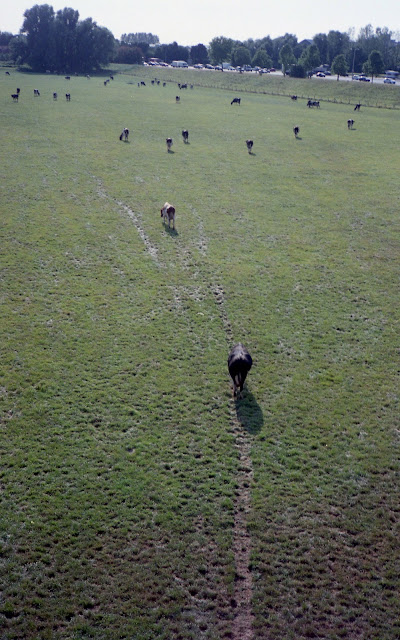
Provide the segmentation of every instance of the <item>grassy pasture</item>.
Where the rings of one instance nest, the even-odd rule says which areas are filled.
[[[399,252],[398,111],[364,107],[355,116],[351,106],[360,96],[349,95],[349,104],[334,104],[336,82],[319,111],[281,96],[254,92],[249,78],[240,107],[230,105],[233,87],[200,87],[180,93],[168,74],[146,69],[118,76],[105,87],[102,78],[71,78],[15,74],[0,79],[3,162],[1,168],[1,467],[0,554],[2,573],[0,616],[4,639],[235,639],[237,567],[233,549],[235,514],[240,505],[240,436],[250,444],[250,511],[246,516],[251,552],[253,635],[255,639],[356,638],[394,640],[400,636],[399,471]],[[243,340],[255,359],[243,400],[234,406],[225,364],[231,341]],[[158,210],[167,199],[177,207],[176,234],[164,228]],[[167,79],[167,86],[137,87],[137,80],[154,76]],[[131,129],[129,144],[117,140],[124,125]],[[18,105],[9,98],[18,85],[22,89]],[[166,153],[165,137],[174,137],[173,153]],[[378,88],[381,96],[395,96],[391,86]],[[254,138],[253,154],[246,153],[245,138]],[[189,129],[189,145],[182,144],[181,129]],[[347,130],[347,118],[355,117],[354,131]],[[300,139],[295,139],[291,128],[300,125]]]

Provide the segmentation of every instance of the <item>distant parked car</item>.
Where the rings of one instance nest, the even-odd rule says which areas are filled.
[[[274,68],[270,68],[269,72],[270,70],[270,72],[274,72],[277,70]]]
[[[386,77],[383,82],[387,84],[396,84],[395,80],[391,78],[387,77]]]
[[[364,77],[366,76],[361,76],[359,79],[359,81],[370,82],[370,78]]]
[[[317,72],[319,73],[316,73],[316,77],[321,77],[321,78],[325,77],[325,73],[321,72]]]

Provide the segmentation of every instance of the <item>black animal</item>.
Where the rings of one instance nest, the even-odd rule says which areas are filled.
[[[11,74],[7,71],[6,70],[5,75],[9,75]]]
[[[352,129],[354,124],[354,119],[348,119],[347,123],[348,129]]]
[[[244,383],[248,373],[252,366],[252,359],[247,349],[240,343],[237,343],[232,349],[228,357],[228,370],[233,382],[234,390],[234,396],[235,396],[242,392]]]
[[[141,83],[141,86],[146,86],[146,83],[143,81],[141,81],[140,85]]]
[[[19,94],[17,93],[15,94],[11,94],[11,96],[13,100],[14,101],[18,102],[18,100]]]
[[[178,96],[176,96],[176,102],[180,102],[180,97]]]
[[[34,89],[34,96],[40,96],[40,93],[38,89]]]
[[[166,138],[167,151],[170,152],[171,150],[172,144],[173,146],[173,142],[172,138]]]
[[[292,95],[291,98],[293,101],[297,101],[297,95]]]
[[[298,137],[299,133],[299,126],[295,126],[294,128],[293,126],[293,131],[296,138]]]
[[[56,92],[53,92],[53,100],[57,100],[58,95],[57,94]]]
[[[354,108],[354,111],[360,111],[361,105],[360,103],[357,103]]]
[[[234,100],[231,101],[231,105],[234,104],[238,104],[239,106],[241,102],[241,98],[236,98],[238,97],[232,99]]]
[[[67,80],[70,80],[70,76],[65,76],[66,81]]]
[[[253,143],[254,145],[253,140],[248,139],[247,141],[246,139],[246,145],[249,153],[253,152],[252,151],[253,145]]]
[[[17,88],[16,91],[19,95],[20,92],[20,88]]]
[[[188,140],[189,134],[187,130],[182,130],[182,135],[183,141],[184,143],[188,143]]]
[[[308,100],[307,105],[309,108],[314,107],[320,108],[320,102],[318,101]]]
[[[71,97],[70,93],[66,93],[65,95],[66,99],[66,101],[70,101]]]
[[[120,142],[121,141],[123,140],[128,141],[129,135],[129,129],[125,127],[119,137]]]

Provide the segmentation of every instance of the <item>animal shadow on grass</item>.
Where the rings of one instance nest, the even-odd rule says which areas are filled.
[[[164,225],[165,231],[171,236],[177,237],[179,235],[177,230],[171,227],[168,227],[168,225]]]
[[[245,387],[242,398],[238,397],[235,400],[235,407],[238,421],[241,425],[249,434],[254,435],[258,434],[263,426],[264,420],[262,411],[253,394]]]

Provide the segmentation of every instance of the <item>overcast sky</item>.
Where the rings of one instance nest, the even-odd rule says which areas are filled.
[[[295,34],[299,40],[312,37],[317,33],[327,33],[331,30],[347,31],[352,27],[356,37],[360,28],[370,24],[375,28],[387,26],[393,32],[400,32],[400,0],[337,0],[333,2],[317,0],[238,0],[111,0],[75,0],[67,1],[0,0],[0,31],[7,31],[17,34],[22,25],[24,11],[37,4],[50,4],[55,11],[68,7],[78,10],[80,19],[92,18],[100,26],[108,27],[118,40],[123,33],[138,32],[150,32],[158,36],[161,43],[177,42],[182,45],[208,44],[215,36],[224,36],[239,40],[260,38],[269,35],[274,38],[287,32]]]

